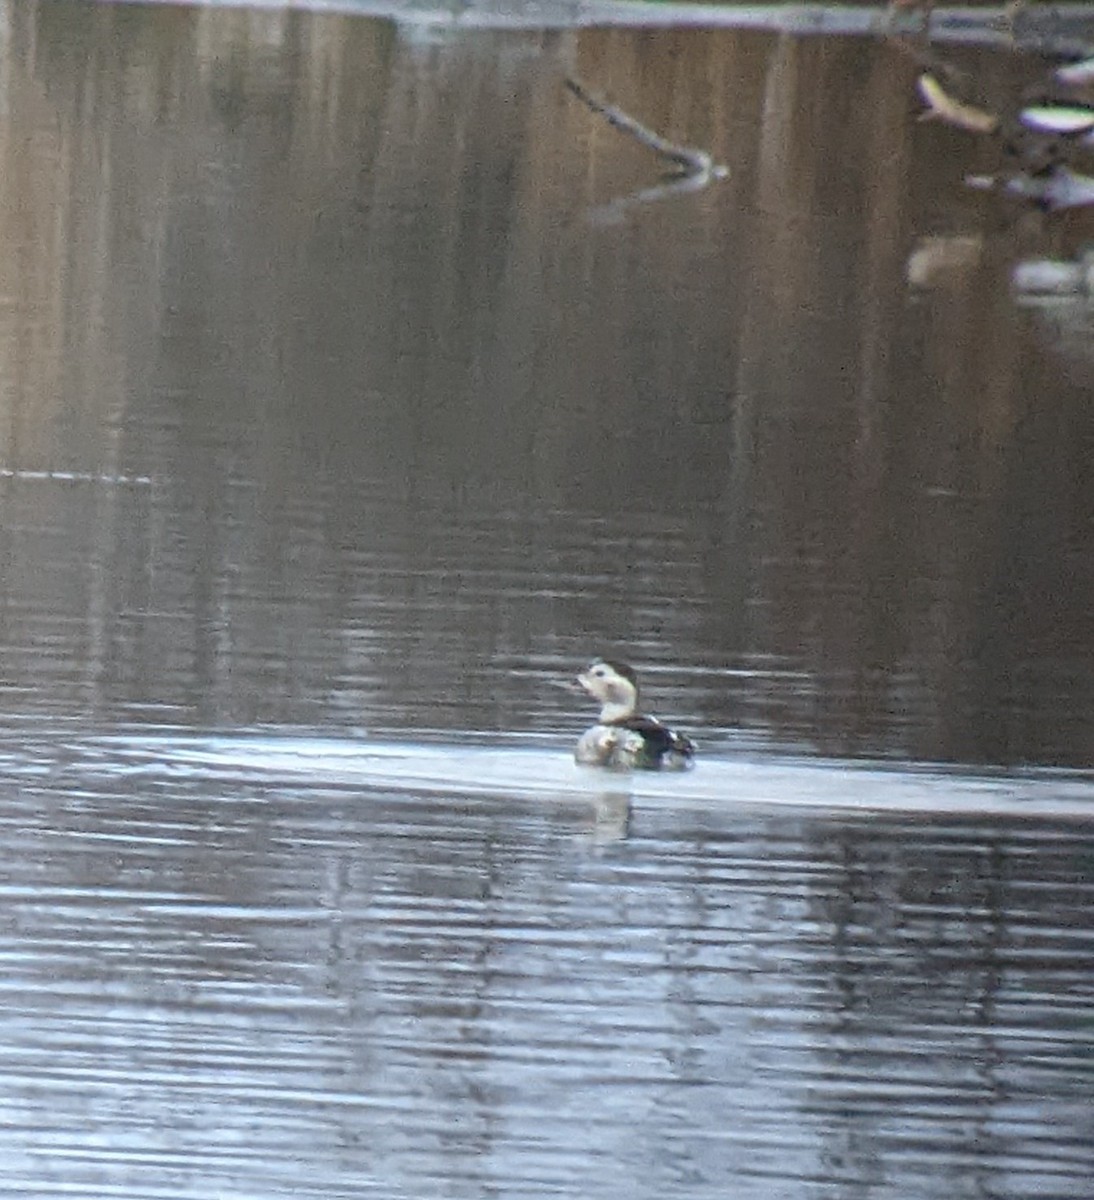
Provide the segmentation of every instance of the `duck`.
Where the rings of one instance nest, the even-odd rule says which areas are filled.
[[[639,694],[638,678],[634,669],[625,663],[596,658],[577,677],[577,681],[587,694],[601,704],[598,722],[582,733],[575,749],[575,760],[578,764],[626,770],[686,770],[694,764],[695,746],[689,738],[673,730],[656,718],[638,712]]]

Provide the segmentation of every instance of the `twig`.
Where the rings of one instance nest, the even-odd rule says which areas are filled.
[[[634,138],[653,152],[673,163],[683,175],[712,178],[724,178],[728,173],[728,168],[715,163],[710,155],[696,148],[682,146],[668,141],[649,129],[617,107],[592,94],[576,79],[569,77],[565,80],[566,87],[590,109],[605,118],[610,125]]]

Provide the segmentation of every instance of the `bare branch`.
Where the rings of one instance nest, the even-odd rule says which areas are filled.
[[[568,77],[565,81],[566,87],[590,109],[603,117],[613,127],[631,136],[641,144],[674,164],[679,171],[688,176],[704,176],[710,178],[722,178],[729,173],[727,168],[714,163],[710,155],[698,149],[679,145],[666,140],[617,107],[592,94],[576,78]]]

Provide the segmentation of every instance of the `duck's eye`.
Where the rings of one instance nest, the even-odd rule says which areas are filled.
[[[606,669],[602,666],[597,666],[592,669],[592,675],[598,678],[603,678],[607,674]]]

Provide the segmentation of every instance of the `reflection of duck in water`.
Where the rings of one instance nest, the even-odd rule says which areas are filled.
[[[586,692],[601,704],[599,720],[580,737],[575,752],[575,759],[580,764],[626,769],[686,769],[693,764],[694,745],[688,738],[674,731],[655,718],[637,713],[639,690],[635,671],[625,664],[596,659],[576,678]]]

